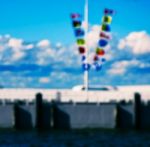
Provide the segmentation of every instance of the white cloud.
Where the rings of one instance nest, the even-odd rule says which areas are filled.
[[[98,43],[100,30],[100,26],[99,25],[96,25],[92,26],[88,34],[86,39],[87,43],[87,44],[90,49],[93,48],[95,49],[96,48]]]
[[[42,40],[37,43],[37,47],[42,48],[48,48],[50,45],[50,41],[46,39],[45,39],[43,40]]]
[[[108,71],[110,74],[114,74],[121,75],[125,73],[126,72],[126,68],[128,64],[128,62],[126,61],[120,61],[122,62],[117,62],[113,64],[111,69]]]
[[[23,58],[25,56],[25,52],[21,51],[15,51],[12,56],[11,61],[13,62],[14,61],[18,61],[18,60]]]
[[[50,81],[48,77],[43,77],[39,79],[39,82],[42,83],[49,83]]]
[[[124,39],[120,39],[118,46],[119,49],[124,49],[126,46],[126,40]]]
[[[52,59],[56,59],[55,58],[56,53],[55,50],[50,47],[46,48],[45,48],[43,52],[43,49],[39,49],[37,53],[36,54],[37,60],[37,64],[42,65],[46,65],[50,63]]]
[[[54,61],[54,58],[56,54],[55,48],[54,50],[51,46],[51,45],[50,41],[46,39],[39,41],[36,46],[38,47],[35,57],[36,55],[37,59],[36,63],[40,65],[46,65],[50,64],[53,59]],[[44,52],[43,50],[44,48]]]
[[[14,49],[18,49],[22,48],[22,46],[23,40],[21,39],[11,38],[8,43],[8,47],[10,47]]]
[[[28,50],[32,49],[33,47],[34,49],[34,44],[28,44],[30,45],[26,45],[24,48]]]
[[[131,33],[126,37],[120,40],[119,45],[118,43],[118,48],[121,49],[126,49],[128,47],[130,48],[132,53],[135,54],[141,54],[150,53],[150,35],[145,32],[146,31],[142,31],[140,32],[133,32]]]
[[[56,42],[56,47],[59,48],[63,47],[62,46],[62,45],[59,41],[57,44]]]
[[[43,49],[43,48],[38,48],[38,50],[35,56],[36,56],[37,60],[36,63],[40,65],[49,65],[53,63],[55,63],[54,67],[62,65],[68,67],[74,67],[79,65],[80,64],[81,64],[81,58],[78,52],[77,46],[75,45],[74,44],[66,47],[59,43],[56,43],[58,44],[52,46],[52,45],[49,46],[45,48],[44,47],[44,52]],[[58,64],[59,62],[60,64]],[[80,63],[79,62],[80,60]]]
[[[0,40],[0,50],[1,56],[0,58],[3,62],[3,64],[9,64],[13,62],[15,62],[22,59],[26,54],[24,50],[24,49],[29,47],[30,46],[23,45],[23,40],[21,39],[15,38],[11,38],[11,36],[9,35],[3,35]]]
[[[10,59],[10,62],[14,62],[19,60],[23,58],[25,55],[25,51],[22,50],[27,47],[28,49],[28,46],[24,46],[23,44],[23,40],[22,39],[10,38],[8,42],[8,47],[11,47],[12,51],[12,55]]]
[[[122,75],[126,72],[126,68],[114,68],[113,70],[113,68],[109,70],[109,74],[118,75]]]
[[[110,74],[117,75],[122,75],[126,73],[128,67],[138,66],[138,68],[141,64],[140,61],[136,60],[132,60],[128,61],[126,60],[122,60],[124,61],[115,62],[112,66],[110,70],[108,70],[109,75]]]
[[[64,63],[66,67],[75,67],[79,65],[80,63],[81,65],[81,56],[78,52],[78,48],[77,45],[73,44],[73,45],[67,47],[63,46],[57,50],[56,54],[55,55],[55,59],[60,62]]]

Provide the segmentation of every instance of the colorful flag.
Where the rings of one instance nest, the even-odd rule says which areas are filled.
[[[84,54],[85,52],[85,48],[83,47],[79,47],[78,49],[80,54]]]
[[[110,25],[106,24],[102,24],[102,31],[110,32],[111,30]]]
[[[102,19],[102,23],[101,30],[99,36],[100,38],[98,43],[98,47],[96,49],[95,54],[93,60],[93,65],[97,71],[101,70],[102,66],[106,60],[107,59],[103,58],[101,57],[105,55],[105,50],[104,50],[105,48],[108,44],[109,39],[111,38],[110,33],[111,29],[110,25],[112,21],[112,19],[111,15],[114,14],[114,11],[110,9],[105,9],[104,11],[104,15]]]
[[[110,39],[111,38],[110,33],[111,29],[110,25],[112,21],[112,16],[114,13],[114,11],[106,8],[104,11],[104,15],[102,19],[102,23],[101,30],[99,34],[99,38],[100,38],[98,42],[97,48],[96,48],[94,57],[92,58],[93,62],[94,63],[89,63],[85,53],[86,53],[86,45],[85,47],[86,42],[84,38],[85,36],[85,31],[82,27],[81,15],[77,13],[75,13],[71,14],[72,21],[72,25],[74,29],[74,33],[76,38],[76,42],[78,46],[78,50],[81,55],[82,65],[83,70],[86,71],[90,70],[91,66],[93,66],[97,72],[101,70],[103,65],[106,60],[104,57],[105,53],[105,48],[108,44],[108,42]]]
[[[108,43],[108,41],[104,39],[100,39],[99,42],[99,46],[101,47],[105,47]]]
[[[104,16],[102,20],[103,24],[104,23],[110,24],[112,21],[112,17],[110,16]]]
[[[114,14],[114,10],[105,8],[104,12],[106,15],[110,15]]]
[[[97,48],[96,51],[97,55],[102,56],[106,53],[105,52],[103,49],[99,48]]]
[[[76,13],[72,13],[74,14],[71,14],[71,18],[74,19],[81,17],[80,14]]]
[[[91,65],[87,63],[86,64],[82,64],[82,67],[84,71],[88,71],[91,67]]]
[[[100,32],[100,36],[101,38],[110,39],[110,36],[103,32]]]
[[[75,36],[78,37],[83,37],[85,34],[83,29],[79,28],[77,29],[75,29]]]
[[[98,61],[99,59],[99,58],[96,54],[93,59],[94,61]]]
[[[72,26],[73,24],[74,29],[75,28],[81,27],[81,23],[82,25],[81,21],[77,20],[74,20]]]
[[[77,39],[77,44],[82,46],[83,45],[85,44],[85,40],[83,39]]]

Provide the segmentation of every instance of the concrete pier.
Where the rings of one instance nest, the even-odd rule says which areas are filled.
[[[150,129],[150,118],[148,117],[150,112],[150,102],[142,103],[140,94],[136,93],[134,97],[134,101],[126,103],[126,102],[119,103],[115,102],[114,103],[110,102],[104,103],[74,103],[70,102],[66,103],[62,103],[58,101],[48,102],[44,99],[41,93],[38,93],[35,97],[35,101],[31,103],[21,102],[17,101],[13,103],[6,103],[0,104],[0,128],[11,128],[15,127],[17,129],[75,129],[95,128],[116,129],[116,128],[123,129],[137,129],[135,130],[144,129]]]
[[[59,104],[55,104],[54,115],[54,127],[57,128],[71,128],[75,129],[90,128],[115,128],[115,118],[116,104],[104,104],[98,105],[95,103],[77,103],[76,105],[67,103],[57,103]]]
[[[36,121],[35,118],[35,104],[33,105],[23,105],[16,103],[14,105],[14,127],[17,129],[30,129],[35,128]]]
[[[0,105],[0,128],[13,128],[15,123],[15,117],[14,110],[14,106],[10,104],[3,104],[5,105]]]

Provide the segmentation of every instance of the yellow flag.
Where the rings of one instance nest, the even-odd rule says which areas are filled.
[[[110,24],[112,21],[112,17],[110,16],[105,16],[102,18],[102,22],[105,23]]]

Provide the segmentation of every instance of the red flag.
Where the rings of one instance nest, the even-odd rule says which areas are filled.
[[[77,13],[73,13],[72,15],[71,13],[71,18],[74,19],[81,17],[79,16],[81,15]]]

